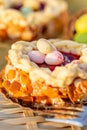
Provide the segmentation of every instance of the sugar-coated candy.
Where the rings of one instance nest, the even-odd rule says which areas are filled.
[[[76,20],[75,25],[75,29],[77,33],[87,33],[87,14],[85,14],[81,16]]]
[[[34,51],[30,51],[28,54],[29,57],[31,61],[32,61],[39,64],[43,63],[45,59],[45,55],[40,52],[35,50],[36,51],[32,50]]]
[[[45,39],[41,39],[37,41],[37,47],[40,52],[44,54],[48,54],[48,53],[52,52],[52,47],[50,43]]]
[[[64,58],[62,54],[63,53],[61,53],[58,51],[54,51],[52,52],[47,54],[45,58],[45,62],[50,65],[58,65],[64,62]]]
[[[87,43],[87,33],[76,33],[73,38],[73,40],[78,42],[81,43]]]

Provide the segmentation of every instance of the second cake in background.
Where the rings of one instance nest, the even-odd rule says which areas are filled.
[[[51,38],[58,37],[62,32],[64,26],[68,18],[68,3],[63,0],[51,0],[53,1],[47,0],[31,0],[33,1],[25,0],[21,1],[23,2],[13,2],[8,6],[5,5],[1,6],[0,10],[0,38],[1,40],[5,40],[9,39],[14,40],[14,39],[18,40],[20,39],[29,41],[40,38]],[[20,3],[20,5],[18,4]]]

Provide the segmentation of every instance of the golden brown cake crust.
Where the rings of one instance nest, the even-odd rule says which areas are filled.
[[[75,78],[79,77],[80,78],[86,79],[87,73],[85,70],[86,70],[87,66],[86,67],[87,63],[86,55],[87,51],[87,45],[85,44],[80,44],[72,41],[66,40],[59,40],[56,39],[52,40],[48,40],[50,43],[51,44],[55,46],[59,51],[64,51],[69,53],[73,53],[79,55],[81,55],[80,56],[79,60],[72,61],[72,62],[64,66],[56,66],[55,70],[51,72],[49,68],[40,68],[33,62],[29,59],[28,54],[29,52],[33,50],[37,50],[37,41],[30,42],[30,43],[22,41],[14,43],[11,48],[9,51],[9,52],[8,56],[13,66],[19,69],[21,69],[26,72],[29,73],[32,83],[36,82],[40,79],[42,79],[42,81],[46,82],[46,84],[56,87],[63,87],[67,86],[71,84]],[[5,67],[7,68],[6,71],[8,71],[9,66]],[[82,71],[81,66],[84,66],[84,68]],[[73,69],[72,67],[73,65]],[[62,75],[63,73],[63,77]]]
[[[79,102],[85,98],[86,97],[87,87],[87,57],[86,59],[87,53],[87,45],[85,44],[79,44],[79,43],[68,40],[52,39],[48,40],[44,39],[38,39],[40,40],[30,42],[21,41],[14,43],[8,53],[8,62],[4,70],[1,74],[0,79],[0,87],[2,92],[6,94],[10,98],[15,101],[18,102],[23,105],[30,105],[30,103],[34,105],[37,104],[45,104],[55,105],[55,104],[59,105],[63,105],[66,103],[66,99],[67,100],[74,103]],[[52,47],[54,46],[57,50],[58,51],[62,52],[66,52],[70,54],[74,54],[79,55],[79,58],[70,62],[65,65],[61,66],[56,65],[54,70],[52,72],[49,68],[49,66],[47,67],[42,67],[38,66],[38,64],[31,60],[29,56],[29,52],[36,51],[38,50],[38,42],[42,44],[40,44],[44,49],[45,43],[49,43]],[[43,42],[45,42],[43,47],[42,41]]]

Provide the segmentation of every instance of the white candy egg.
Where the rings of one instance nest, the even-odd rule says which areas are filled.
[[[63,55],[61,55],[63,54],[58,51],[54,51],[52,52],[47,54],[45,58],[45,62],[50,65],[58,65],[62,63],[63,63],[64,59]]]
[[[45,60],[45,55],[38,51],[30,51],[28,54],[28,55],[30,59],[31,60],[36,63],[40,64],[44,62]]]
[[[37,47],[40,52],[44,54],[48,54],[48,53],[52,52],[52,47],[50,43],[45,39],[41,39],[37,41]]]

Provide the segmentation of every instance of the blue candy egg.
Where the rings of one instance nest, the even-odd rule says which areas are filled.
[[[31,13],[32,12],[33,12],[32,8],[26,7],[22,7],[20,10],[23,15],[27,15]]]

